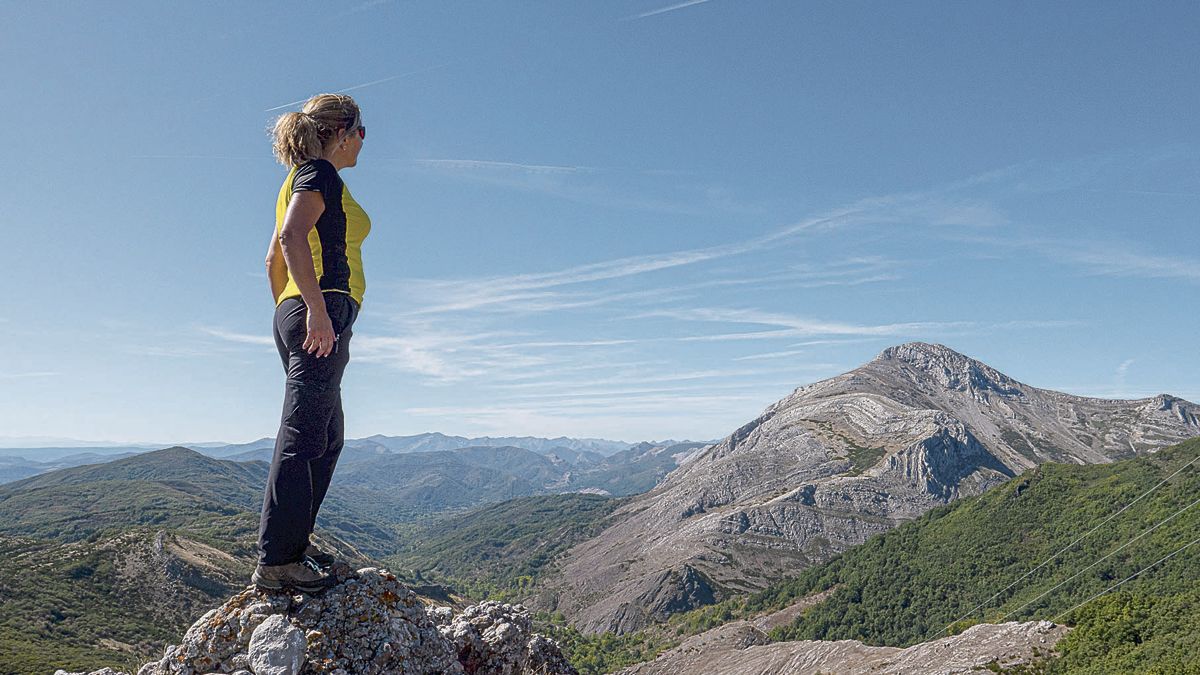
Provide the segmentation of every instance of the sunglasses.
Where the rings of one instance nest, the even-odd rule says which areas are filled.
[[[365,126],[361,125],[360,121],[357,117],[346,129],[348,134],[357,132],[357,133],[361,139],[365,140],[366,132]]]

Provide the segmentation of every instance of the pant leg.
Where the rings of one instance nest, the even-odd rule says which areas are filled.
[[[344,417],[339,393],[327,430],[327,445],[324,455],[310,462],[310,469],[312,477],[313,494],[311,518],[307,532],[310,536],[314,529],[318,513],[327,491],[344,443]]]
[[[309,536],[314,529],[318,513],[329,487],[338,460],[344,445],[344,417],[340,393],[340,375],[338,393],[327,428],[326,450],[322,456],[310,462],[313,490],[312,512],[308,532]],[[350,344],[353,334],[352,327],[357,317],[358,307],[347,295],[331,300],[329,310],[338,338],[337,352],[330,357],[340,359],[348,364]]]
[[[341,347],[328,357],[316,358],[302,348],[306,333],[307,310],[299,298],[286,300],[277,307],[275,319],[276,341],[286,365],[287,377],[281,422],[264,498],[259,535],[260,563],[264,565],[286,564],[301,559],[307,545],[313,517],[315,490],[312,462],[322,457],[328,449],[330,423],[340,402],[340,383],[348,358],[348,349]],[[330,306],[335,331],[345,324],[346,311]],[[324,476],[319,491],[322,499],[328,486],[328,476]],[[327,305],[338,305],[338,300],[327,301]],[[332,464],[327,467],[331,476]]]

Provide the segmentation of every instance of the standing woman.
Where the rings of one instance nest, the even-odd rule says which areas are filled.
[[[251,579],[259,588],[318,592],[337,583],[327,571],[335,559],[309,542],[315,522],[343,445],[344,422],[340,391],[341,379],[349,358],[349,342],[365,289],[360,246],[370,230],[370,221],[344,185],[338,171],[355,166],[366,135],[358,106],[349,95],[321,94],[307,101],[300,112],[285,113],[274,125],[274,154],[289,171],[277,198],[275,231],[266,256],[267,275],[275,302],[274,338],[287,375],[282,417],[263,502],[259,536],[259,564]]]

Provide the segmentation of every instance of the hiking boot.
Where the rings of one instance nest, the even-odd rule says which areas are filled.
[[[274,566],[259,565],[252,575],[252,582],[261,590],[278,590],[289,588],[308,593],[319,593],[337,584],[337,578],[322,571],[317,564],[307,559],[298,562]]]
[[[333,566],[337,561],[335,556],[320,549],[315,545],[310,543],[304,553],[306,557],[314,561],[317,565],[323,569],[327,569]]]

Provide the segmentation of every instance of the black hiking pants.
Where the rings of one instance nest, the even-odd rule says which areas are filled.
[[[300,297],[287,298],[277,306],[274,319],[274,338],[287,375],[282,417],[265,492],[259,530],[259,562],[263,565],[281,565],[302,560],[344,442],[344,422],[340,391],[341,378],[349,359],[351,327],[357,317],[359,305],[345,293],[327,292],[323,296],[337,339],[334,350],[326,357],[318,358],[303,349],[307,331],[307,307]]]

